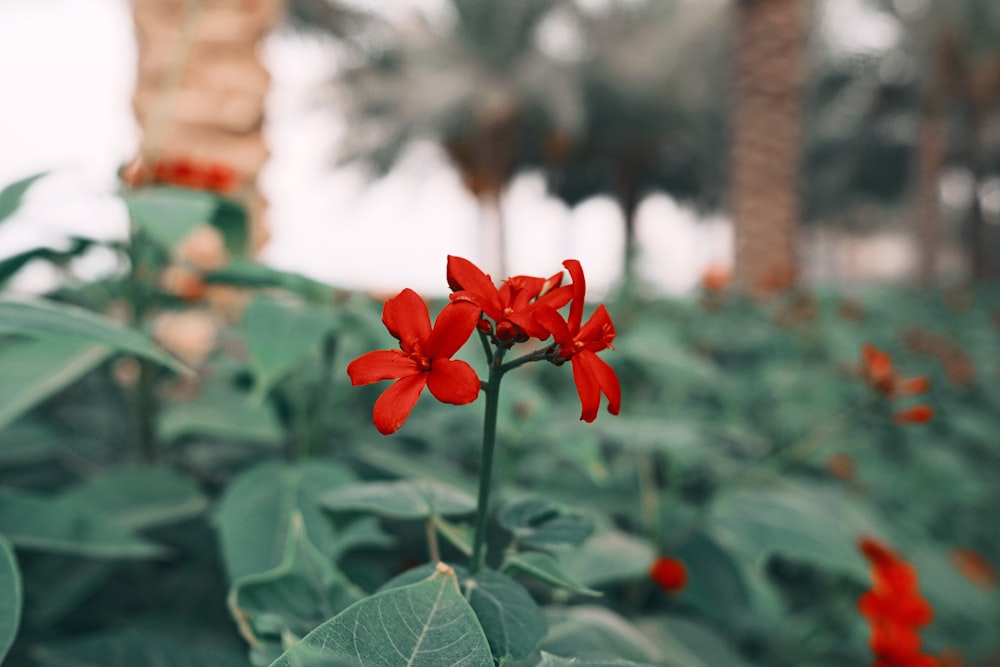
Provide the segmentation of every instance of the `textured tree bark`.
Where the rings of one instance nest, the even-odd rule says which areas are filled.
[[[257,252],[267,239],[266,204],[257,187],[258,174],[269,156],[263,133],[265,103],[271,79],[260,59],[259,44],[282,15],[285,0],[132,0],[139,55],[136,88],[132,104],[142,131],[140,156],[147,166],[161,160],[183,159],[197,162],[222,164],[237,171],[237,194],[249,208],[251,223],[249,252]]]
[[[734,227],[734,281],[737,288],[757,297],[784,289],[793,283],[797,267],[797,227],[800,215],[799,179],[802,103],[806,65],[807,3],[802,0],[738,0],[735,5],[734,42],[732,78],[733,138],[731,158],[730,203]]]

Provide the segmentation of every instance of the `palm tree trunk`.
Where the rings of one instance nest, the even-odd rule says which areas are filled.
[[[283,13],[284,0],[132,0],[139,54],[137,81],[133,104],[143,135],[139,152],[146,164],[177,159],[226,165],[236,171],[238,191],[251,213],[251,251],[257,251],[266,240],[265,203],[257,188],[257,177],[269,154],[263,138],[264,105],[271,77],[259,58],[259,44]]]
[[[801,123],[807,29],[806,3],[801,0],[738,0],[735,7],[733,68],[733,141],[731,159],[730,201],[735,241],[734,278],[737,287],[753,295],[763,295],[789,286],[797,268],[797,227],[800,215],[798,184],[802,132]]]

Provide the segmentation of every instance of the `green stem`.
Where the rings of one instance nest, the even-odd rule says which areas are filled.
[[[544,360],[551,354],[553,347],[551,346],[519,357],[501,366],[500,370],[504,373],[527,363]]]
[[[492,473],[496,436],[496,430],[498,414],[500,382],[504,372],[501,362],[503,352],[501,348],[489,369],[489,378],[485,389],[486,399],[481,457],[476,521],[472,552],[469,567],[470,574],[474,574],[480,569],[484,562],[485,539],[492,481]]]
[[[478,331],[479,337],[481,341],[488,364],[492,366],[494,358],[493,351],[487,334],[483,333],[482,331]]]
[[[153,373],[156,371],[151,362],[136,356],[135,360],[138,365],[138,376],[135,391],[135,406],[137,421],[137,441],[142,460],[147,463],[155,462],[158,458],[158,449],[156,441],[156,405]],[[126,249],[129,265],[127,287],[131,310],[130,327],[141,332],[147,312],[149,296],[144,274],[148,269],[144,264],[141,252],[143,237],[135,221],[130,218],[130,236]]]

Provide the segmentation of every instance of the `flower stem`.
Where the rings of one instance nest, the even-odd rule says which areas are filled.
[[[484,561],[485,538],[492,481],[492,473],[496,436],[496,431],[498,414],[500,381],[504,372],[500,362],[502,358],[502,352],[498,352],[494,362],[490,364],[489,377],[485,390],[486,399],[480,469],[477,511],[472,553],[470,559],[469,570],[472,575],[480,569]]]

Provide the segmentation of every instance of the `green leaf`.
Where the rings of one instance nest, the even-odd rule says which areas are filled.
[[[196,400],[179,403],[171,406],[164,411],[158,422],[158,434],[163,441],[172,442],[184,437],[197,435],[235,441],[257,443],[269,443],[281,441],[283,431],[270,405],[255,405],[247,396],[234,392],[207,391]]]
[[[9,217],[20,207],[23,197],[32,184],[46,174],[45,172],[37,173],[14,182],[0,190],[0,222]]]
[[[294,667],[300,657],[317,664],[340,661],[370,665],[422,667],[439,667],[445,665],[462,665],[466,667],[492,667],[494,663],[487,640],[473,610],[461,594],[454,572],[448,565],[439,564],[436,573],[422,582],[383,591],[356,603],[306,636],[275,663],[271,667]]]
[[[606,608],[595,606],[575,606],[559,610],[555,610],[549,614],[549,632],[542,644],[542,650],[561,656],[584,656],[591,658],[632,660],[640,663],[675,664],[665,660],[658,646],[624,618]],[[687,663],[676,663],[687,667]]]
[[[219,230],[223,236],[227,250],[233,256],[245,256],[250,249],[249,242],[249,222],[247,210],[241,203],[228,199],[217,199],[215,209],[210,221],[211,225]]]
[[[169,636],[160,632],[137,629],[125,629],[88,636],[83,638],[54,642],[36,647],[32,653],[40,667],[135,667],[139,666],[174,667],[246,667],[246,657],[229,649],[198,645],[189,638]]]
[[[652,667],[651,663],[640,663],[626,660],[611,658],[582,658],[578,657],[568,658],[557,656],[542,650],[540,662],[535,663],[535,667]],[[689,667],[686,664],[682,667]]]
[[[0,349],[0,368],[4,369],[0,375],[0,428],[5,427],[29,410],[62,390],[94,368],[110,356],[111,350],[107,347],[89,342],[58,338],[48,339],[7,341]]]
[[[11,544],[0,534],[0,663],[2,663],[17,634],[19,625],[22,605],[22,593],[21,578]]]
[[[221,284],[255,288],[280,288],[298,295],[309,302],[329,302],[333,291],[330,286],[295,273],[282,271],[245,260],[235,260],[224,268],[204,275],[205,281],[210,284]]]
[[[365,511],[392,518],[403,519],[425,519],[434,516],[466,515],[476,511],[476,499],[462,490],[435,481],[425,480],[401,480],[390,482],[372,482],[345,487],[323,495],[321,501],[324,506],[334,511]]]
[[[600,592],[589,588],[577,582],[567,575],[559,563],[550,555],[539,552],[526,552],[512,555],[507,558],[503,567],[504,571],[512,570],[528,575],[559,589],[582,595],[593,596],[602,596]]]
[[[707,530],[719,543],[743,554],[760,565],[777,552],[790,558],[808,562],[864,580],[868,569],[856,548],[857,536],[863,534],[884,534],[858,504],[854,503],[838,489],[783,482],[764,488],[734,492],[720,500],[707,524]]]
[[[262,400],[276,383],[315,352],[324,338],[331,329],[332,319],[325,310],[300,304],[285,304],[266,297],[256,297],[247,307],[244,314],[241,330],[246,341],[250,364],[254,371],[256,380],[254,394],[258,400]]]
[[[0,300],[0,333],[15,333],[38,339],[56,337],[105,345],[119,351],[133,354],[158,362],[176,371],[188,371],[187,367],[154,344],[149,338],[133,330],[123,327],[114,321],[87,310],[65,304],[42,300],[28,302]]]
[[[473,529],[471,525],[465,524],[457,524],[449,522],[439,516],[434,516],[433,520],[435,528],[448,542],[466,556],[471,556],[472,552]]]
[[[323,493],[354,481],[354,477],[346,468],[333,462],[310,460],[294,467],[277,462],[265,462],[243,472],[230,483],[220,502],[217,518],[224,560],[231,582],[248,575],[273,570],[283,561],[294,514],[301,514],[305,533],[310,541],[326,556],[335,557],[341,549],[330,521],[319,504],[319,498]]]
[[[126,529],[140,529],[181,520],[198,515],[207,507],[207,501],[193,481],[165,468],[144,466],[129,466],[107,471],[91,478],[62,495],[62,499],[69,504],[98,511]]]
[[[546,620],[541,610],[525,589],[511,578],[492,570],[483,570],[463,582],[467,599],[479,620],[494,656],[499,662],[508,659],[519,660],[528,657],[547,633]]]
[[[559,562],[567,576],[582,585],[595,586],[618,581],[642,580],[646,578],[650,566],[655,556],[655,549],[649,541],[635,537],[619,531],[608,531],[595,535],[575,549],[559,554]]]
[[[301,636],[363,597],[364,593],[350,582],[309,541],[304,534],[301,516],[296,514],[293,518],[284,560],[274,570],[241,578],[234,584],[228,599],[229,608],[241,631],[252,645],[258,642],[258,635],[280,636],[287,632]]]
[[[0,534],[5,535],[15,546],[57,553],[75,554],[95,558],[145,558],[163,555],[166,551],[160,546],[136,537],[109,518],[88,508],[79,506],[70,498],[45,498],[7,489],[0,489]]]
[[[172,250],[197,225],[209,222],[218,204],[218,200],[214,195],[204,192],[165,187],[152,187],[139,190],[126,195],[124,199],[130,215],[139,228],[167,250]]]
[[[508,504],[499,516],[500,523],[511,532],[518,541],[525,546],[543,549],[556,546],[571,545],[578,545],[589,537],[594,531],[594,520],[583,515],[567,512],[554,503],[538,498],[526,498]]]
[[[727,639],[711,629],[688,619],[677,616],[659,616],[640,620],[637,627],[658,646],[663,656],[665,664],[675,664],[687,667],[715,667],[720,664],[729,667],[750,667],[748,663],[736,652]]]

